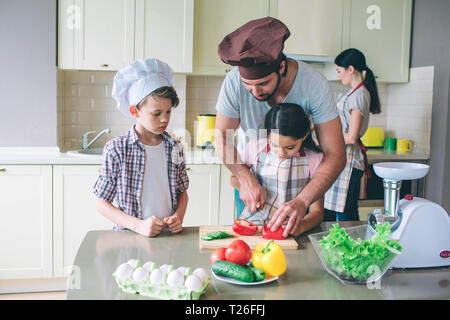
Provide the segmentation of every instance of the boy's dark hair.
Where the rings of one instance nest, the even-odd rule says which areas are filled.
[[[179,103],[179,99],[176,92],[175,88],[170,86],[165,86],[159,88],[155,90],[147,96],[140,102],[136,105],[136,106],[139,111],[141,107],[149,95],[157,98],[170,99],[172,104],[173,108],[177,107]]]
[[[292,103],[280,103],[271,107],[265,118],[265,127],[268,136],[272,130],[278,130],[279,134],[292,137],[296,139],[305,138],[303,142],[302,146],[317,152],[322,152],[321,148],[313,141],[310,132],[311,122],[303,109],[300,105]]]
[[[373,115],[381,112],[381,108],[380,103],[377,86],[376,82],[375,77],[372,71],[366,64],[366,60],[364,54],[359,50],[355,48],[350,48],[341,52],[335,59],[335,64],[346,69],[351,65],[360,72],[366,71],[366,75],[364,79],[364,85],[370,93],[370,111]]]

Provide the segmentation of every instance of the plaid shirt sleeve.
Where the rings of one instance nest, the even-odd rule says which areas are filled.
[[[178,167],[177,185],[176,189],[176,193],[178,194],[182,193],[188,189],[189,185],[189,180],[186,169],[184,153],[183,147],[179,144],[176,153],[177,151],[179,155],[178,157],[180,160]]]
[[[94,195],[109,202],[113,202],[114,198],[116,194],[118,174],[119,174],[119,163],[117,157],[114,153],[112,143],[107,143],[104,148],[103,156],[101,173],[99,177],[94,186],[93,191]]]

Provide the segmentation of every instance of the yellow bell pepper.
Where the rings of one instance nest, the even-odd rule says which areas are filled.
[[[286,262],[284,253],[281,247],[272,240],[267,242],[259,244],[256,246],[252,256],[252,263],[254,267],[262,269],[268,277],[273,277],[278,276],[282,274],[286,271]]]

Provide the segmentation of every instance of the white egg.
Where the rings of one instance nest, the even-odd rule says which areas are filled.
[[[149,261],[145,263],[142,267],[148,271],[149,272],[150,272],[157,267],[156,263],[152,262],[153,261]]]
[[[203,285],[202,280],[195,275],[193,274],[192,274],[188,276],[185,282],[185,284],[186,288],[190,291],[199,291],[202,287]]]
[[[203,283],[209,279],[209,275],[207,271],[203,268],[198,268],[194,270],[193,273],[195,275],[202,280]]]
[[[176,286],[182,286],[184,282],[184,274],[177,270],[174,270],[170,272],[167,277],[167,283],[168,285],[173,287]]]
[[[182,266],[176,269],[177,272],[178,270],[181,274],[185,275],[186,269],[186,267]]]
[[[167,270],[169,266],[168,264],[164,264],[159,267],[159,268],[162,272],[167,273]]]
[[[129,277],[131,276],[133,272],[133,269],[128,263],[124,263],[120,265],[119,266],[115,272],[115,274],[117,277],[122,279],[123,278]]]
[[[166,277],[165,272],[164,272],[160,269],[154,269],[151,273],[149,279],[152,284],[164,283]]]
[[[137,259],[130,259],[127,263],[134,269],[141,266],[141,261]]]
[[[136,281],[140,281],[148,278],[149,276],[149,272],[145,269],[142,267],[138,267],[133,273],[132,278]]]

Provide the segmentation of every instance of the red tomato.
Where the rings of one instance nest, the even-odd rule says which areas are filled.
[[[247,264],[250,260],[252,256],[252,254],[251,250],[249,246],[245,241],[241,240],[234,240],[234,241],[230,243],[225,252],[226,261],[232,262],[241,265],[247,265]]]
[[[226,260],[225,256],[225,252],[227,248],[223,247],[224,248],[218,248],[214,250],[211,254],[210,259],[210,263],[212,264],[217,261],[222,260]]]

